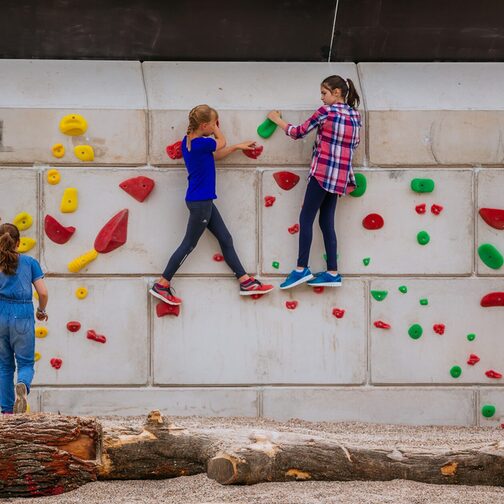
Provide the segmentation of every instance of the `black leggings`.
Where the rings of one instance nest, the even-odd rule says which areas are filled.
[[[315,177],[311,177],[308,184],[306,191],[302,209],[300,215],[299,254],[297,264],[298,267],[307,268],[308,264],[313,232],[313,224],[317,213],[320,209],[319,224],[322,231],[327,258],[327,269],[337,271],[337,241],[334,223],[335,213],[338,195],[327,191],[321,187]]]
[[[246,273],[234,249],[232,237],[227,228],[216,206],[214,205],[213,200],[205,200],[203,201],[185,201],[190,213],[186,231],[183,241],[171,257],[162,276],[170,282],[176,272],[197,244],[202,234],[207,228],[217,239],[221,248],[225,260],[238,279]]]

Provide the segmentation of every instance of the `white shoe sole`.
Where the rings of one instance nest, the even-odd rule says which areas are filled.
[[[306,282],[307,282],[315,277],[311,274],[307,276],[302,278],[295,282],[289,285],[284,287],[280,286],[280,289],[284,290],[289,289]]]
[[[274,289],[274,287],[270,288],[272,289],[261,291],[240,291],[240,295],[243,296],[260,295],[266,294],[272,292]]]
[[[26,385],[22,383],[18,383],[15,387],[15,402],[13,412],[17,414],[22,414],[26,413],[27,409],[27,392]]]
[[[167,299],[152,289],[151,290],[150,288],[149,293],[158,299],[166,303],[167,304],[174,306],[180,306],[181,304],[182,303],[177,303],[171,302]]]
[[[342,282],[329,282],[325,283],[309,284],[307,284],[311,287],[340,287],[342,284]]]

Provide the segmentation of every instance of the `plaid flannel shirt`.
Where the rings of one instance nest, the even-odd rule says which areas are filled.
[[[352,162],[353,152],[360,142],[359,130],[362,125],[360,113],[347,104],[339,103],[329,106],[322,106],[307,120],[302,124],[295,127],[289,123],[285,133],[292,138],[297,139],[304,137],[317,126],[317,133],[313,149],[310,173],[326,191],[342,195],[352,192],[356,188],[355,178],[352,168]]]

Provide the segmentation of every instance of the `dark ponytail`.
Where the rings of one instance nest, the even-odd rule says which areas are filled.
[[[17,269],[18,263],[18,254],[16,250],[20,237],[18,228],[12,224],[7,223],[0,225],[0,271],[7,275],[14,275]]]
[[[357,108],[360,103],[360,98],[354,85],[353,81],[349,78],[345,80],[341,76],[337,75],[333,75],[326,78],[320,85],[332,92],[336,89],[340,89],[343,97],[348,105],[353,108]]]

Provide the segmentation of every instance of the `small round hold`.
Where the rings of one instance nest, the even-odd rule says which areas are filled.
[[[450,370],[450,374],[453,378],[457,378],[461,376],[462,372],[462,370],[460,366],[453,366]]]
[[[409,336],[413,339],[418,339],[422,336],[423,332],[423,331],[422,327],[418,324],[414,324],[409,328],[408,332]]]
[[[421,245],[425,245],[429,243],[430,239],[430,238],[429,234],[425,231],[420,231],[417,235],[417,242]]]
[[[362,222],[363,227],[369,230],[374,230],[382,228],[384,224],[384,220],[381,215],[380,215],[376,213],[371,213],[364,218]]]

